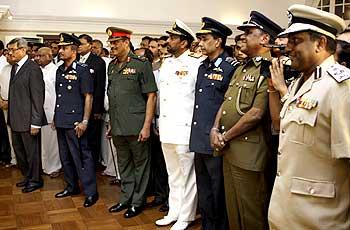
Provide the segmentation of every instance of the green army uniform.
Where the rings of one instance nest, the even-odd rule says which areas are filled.
[[[263,172],[268,152],[268,147],[266,141],[263,122],[260,122],[257,126],[242,135],[230,140],[225,147],[220,153],[223,154],[223,165],[224,177],[226,200],[230,229],[264,229],[267,223],[266,188]],[[220,123],[220,128],[221,132],[227,131],[235,125],[247,111],[253,107],[263,110],[265,115],[268,109],[267,80],[265,76],[261,75],[261,60],[271,58],[270,51],[260,56],[252,58],[246,63],[238,68],[233,76],[223,102]]]
[[[144,123],[145,118],[147,97],[146,94],[152,92],[156,92],[157,88],[151,65],[146,59],[137,56],[129,51],[127,62],[120,67],[115,62],[111,62],[108,68],[108,86],[109,111],[110,117],[112,138],[117,150],[117,158],[121,181],[121,188],[120,203],[140,207],[143,205],[150,172],[150,161],[149,144],[148,140],[144,142],[140,142],[137,140]]]

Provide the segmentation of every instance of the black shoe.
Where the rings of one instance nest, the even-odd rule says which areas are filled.
[[[23,193],[27,193],[32,192],[43,187],[43,182],[28,182],[22,190]]]
[[[86,197],[84,204],[84,207],[89,207],[93,205],[97,202],[97,201],[99,197],[97,192],[96,194],[95,194],[91,196]]]
[[[168,202],[165,202],[159,209],[160,212],[165,212],[169,211],[169,207]]]
[[[77,190],[73,190],[71,193],[67,188],[62,191],[56,194],[55,195],[56,198],[62,198],[73,195],[77,195],[81,193],[80,192],[77,188]]]
[[[109,212],[113,213],[114,212],[119,212],[123,210],[128,208],[129,206],[125,204],[119,203],[115,205],[113,205],[113,206],[109,208]]]
[[[159,199],[155,198],[154,200],[149,203],[147,203],[147,207],[155,207],[161,205],[165,203],[166,202],[161,199]]]
[[[136,216],[142,212],[142,207],[138,207],[132,206],[124,213],[124,217],[127,218],[131,218]]]
[[[25,178],[24,180],[20,181],[21,182],[16,183],[16,187],[25,187],[28,182]]]

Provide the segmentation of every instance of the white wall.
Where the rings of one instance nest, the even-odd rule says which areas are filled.
[[[118,26],[127,28],[133,30],[136,40],[145,35],[157,36],[163,34],[165,30],[171,26],[174,19],[178,18],[182,20],[186,23],[195,31],[199,29],[201,24],[200,21],[201,17],[206,16],[212,17],[227,24],[235,30],[235,26],[240,24],[249,18],[249,14],[251,10],[256,10],[263,13],[285,28],[287,21],[286,10],[290,5],[295,3],[316,2],[308,0],[263,0],[265,1],[251,0],[176,0],[172,1],[166,0],[130,0],[126,1],[116,0],[15,0],[0,0],[0,5],[10,5],[10,9],[14,16],[12,21],[6,20],[0,20],[0,39],[4,39],[4,37],[9,35],[20,36],[33,36],[37,34],[57,34],[61,32],[89,33],[98,38],[106,41],[105,29],[109,26]]]

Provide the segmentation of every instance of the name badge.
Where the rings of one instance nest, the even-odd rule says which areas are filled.
[[[247,76],[246,74],[243,78],[243,81],[254,82],[255,81],[255,77],[249,74]]]
[[[123,70],[122,75],[127,75],[136,74],[136,69],[132,68],[126,68],[124,69]]]

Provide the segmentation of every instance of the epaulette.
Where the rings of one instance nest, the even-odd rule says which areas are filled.
[[[350,70],[344,66],[337,63],[335,64],[334,64],[327,69],[327,73],[332,77],[339,83],[340,83],[348,79],[350,79]]]
[[[172,55],[170,54],[166,55],[165,54],[162,58],[164,59],[172,57]]]
[[[136,59],[140,60],[144,62],[148,60],[145,56],[136,56],[135,54],[135,59]]]
[[[77,64],[83,67],[87,67],[89,66],[85,63],[83,63],[77,62]]]
[[[227,57],[226,57],[225,61],[227,62],[234,67],[240,64],[240,62],[234,58],[229,56]]]
[[[188,56],[198,59],[202,57],[203,55],[200,54],[199,56],[198,54],[194,52],[190,52],[188,55]]]

